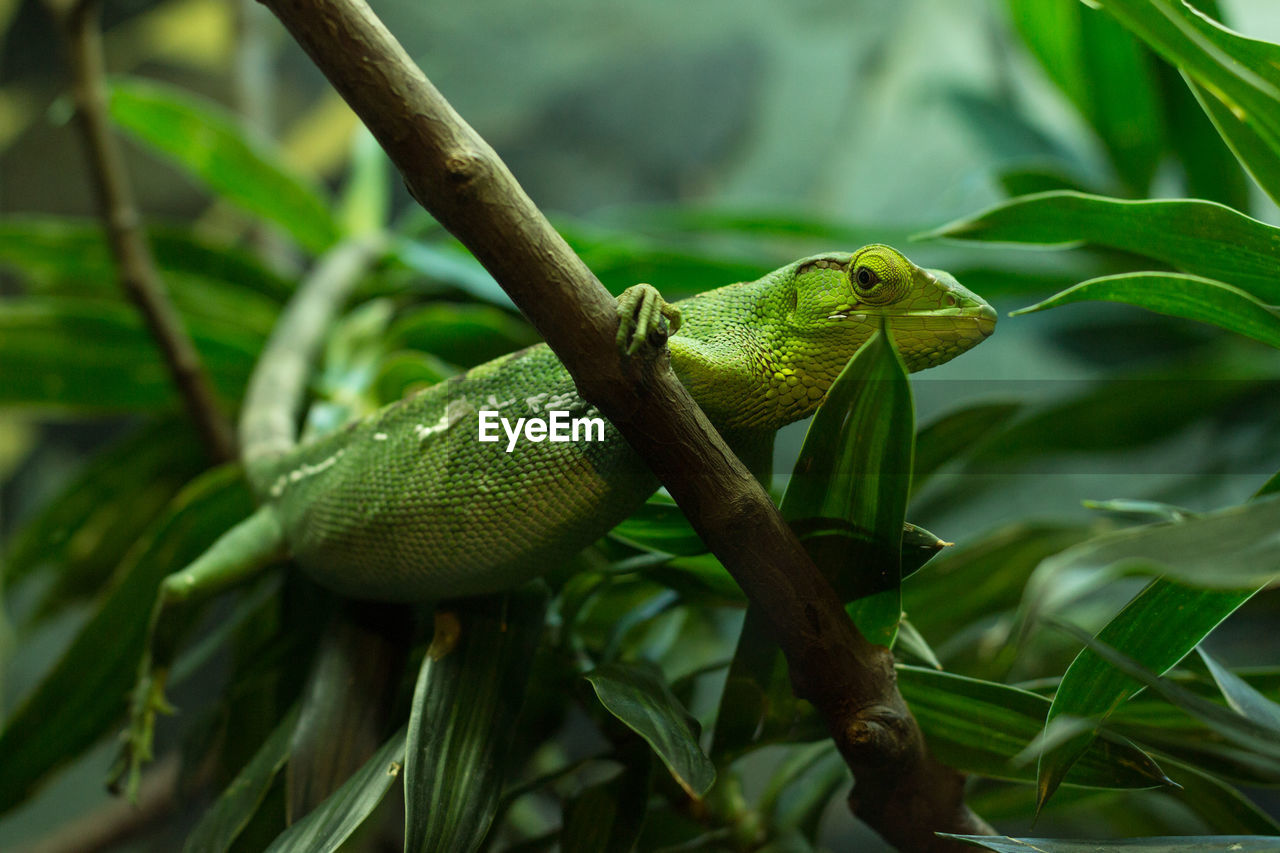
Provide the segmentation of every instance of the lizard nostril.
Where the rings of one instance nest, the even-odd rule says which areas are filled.
[[[956,307],[958,304],[958,300],[956,296],[951,293],[947,293],[944,297],[945,301],[949,307]]]

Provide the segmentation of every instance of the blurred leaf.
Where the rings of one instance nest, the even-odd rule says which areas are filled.
[[[1002,853],[1026,853],[1031,850],[1047,853],[1094,853],[1101,850],[1139,850],[1151,853],[1221,853],[1226,850],[1235,853],[1262,853],[1275,850],[1275,837],[1249,836],[1211,836],[1161,837],[1091,840],[1070,840],[981,836],[967,836],[939,833],[943,837],[956,839],[972,846]]]
[[[462,625],[458,645],[437,661],[428,654],[418,675],[409,727],[405,784],[406,822],[405,851],[470,851],[483,841],[495,814],[530,670],[544,622],[548,593],[541,582],[506,595],[486,598],[457,613]]]
[[[811,423],[780,508],[816,562],[845,601],[855,601],[850,612],[861,633],[871,642],[891,646],[901,611],[901,549],[905,511],[910,489],[914,438],[914,407],[906,371],[886,330],[882,329],[860,348],[833,383]],[[832,532],[829,521],[818,523],[814,519],[836,520],[848,528]]]
[[[373,384],[373,391],[377,406],[383,406],[402,399],[411,394],[439,383],[459,372],[456,368],[429,354],[413,351],[399,351],[390,353],[381,360]]]
[[[1210,324],[1254,339],[1280,349],[1280,313],[1250,294],[1233,286],[1196,276],[1150,272],[1140,272],[1106,277],[1083,282],[1035,305],[1013,312],[1015,316],[1078,302],[1099,300],[1124,303],[1168,315]]]
[[[822,818],[836,793],[850,782],[849,769],[829,738],[815,743],[795,748],[773,775],[757,806],[757,811],[766,817],[767,824],[777,835],[798,829],[803,837],[815,838]]]
[[[1147,667],[1163,673],[1177,663],[1229,615],[1252,596],[1252,592],[1198,590],[1157,579],[1136,596],[1096,635],[1103,644],[1127,653]],[[1046,718],[1046,725],[1059,715],[1103,719],[1139,689],[1142,684],[1117,670],[1089,648],[1081,651],[1067,670],[1057,690]],[[1037,775],[1038,805],[1041,809],[1071,767],[1091,741],[1094,733],[1086,732],[1041,754]],[[1063,552],[1089,548],[1094,539]]]
[[[34,619],[50,615],[69,602],[99,590],[130,548],[182,486],[205,466],[204,451],[191,430],[175,418],[164,418],[147,425],[94,455],[79,473],[32,517],[19,527],[6,557],[4,569],[5,583],[12,588],[41,567],[56,566],[57,572],[53,586],[44,594]]]
[[[360,235],[376,233],[386,229],[390,203],[390,189],[389,160],[371,133],[363,125],[359,125],[352,136],[351,159],[347,181],[337,207],[336,217],[346,235]]]
[[[691,798],[699,799],[706,794],[715,780],[717,770],[698,744],[698,724],[671,691],[660,670],[650,664],[615,662],[598,667],[586,675],[602,705],[612,714],[643,738],[664,763],[675,779]]]
[[[586,787],[566,801],[559,849],[576,853],[616,853],[633,850],[646,817],[650,785],[651,754],[647,751],[625,764],[621,771],[609,780]]]
[[[1111,19],[1075,0],[1008,0],[1012,17],[1023,39],[1050,76],[1098,134],[1124,184],[1137,195],[1146,192],[1163,148],[1159,94],[1152,60],[1137,41]]]
[[[986,242],[1062,246],[1085,244],[1116,249],[1161,261],[1184,272],[1232,284],[1267,303],[1280,303],[1280,283],[1273,272],[1280,261],[1280,230],[1219,204],[1200,200],[1163,200],[1127,201],[1073,192],[1050,192],[1009,200],[976,215],[944,226],[928,236]]]
[[[1182,76],[1194,97],[1231,151],[1252,179],[1274,201],[1280,202],[1280,158],[1271,144],[1226,105],[1184,72]]]
[[[1202,819],[1212,832],[1280,835],[1280,825],[1256,804],[1235,788],[1194,767],[1175,761],[1164,760],[1164,765],[1170,776],[1182,789],[1169,794],[1178,799]]]
[[[268,849],[268,853],[333,853],[355,832],[381,802],[386,793],[398,780],[403,769],[405,754],[406,729],[402,727],[351,778],[314,810],[279,835]]]
[[[1248,212],[1250,205],[1248,177],[1225,140],[1225,136],[1210,118],[1202,101],[1194,91],[1195,84],[1166,62],[1157,59],[1157,73],[1165,122],[1164,136],[1167,144],[1179,161],[1185,174],[1185,196],[1219,202],[1242,212]],[[1213,17],[1222,18],[1214,0],[1196,0],[1195,5]]]
[[[1102,501],[1088,500],[1081,502],[1085,508],[1101,511],[1135,515],[1142,517],[1154,516],[1154,520],[1161,521],[1180,522],[1200,515],[1185,508],[1161,502],[1129,499],[1111,499]]]
[[[1010,611],[1018,605],[1028,578],[1042,560],[1085,537],[1088,533],[1082,527],[1019,523],[1002,528],[985,537],[948,550],[918,574],[903,582],[904,608],[917,628],[928,636],[952,638],[969,625],[986,620],[1002,612]]]
[[[119,295],[118,273],[100,222],[93,220],[29,216],[0,218],[0,263],[22,273],[26,285],[40,292]],[[281,303],[292,291],[292,284],[261,264],[255,257],[239,248],[208,242],[184,226],[154,225],[145,229],[157,266],[172,290],[181,292],[181,282],[192,280],[219,285],[229,292],[254,293]]]
[[[404,606],[387,602],[343,602],[325,622],[302,694],[299,718],[292,734],[286,786],[286,817],[291,821],[311,811],[356,772],[379,747],[391,720],[391,711],[401,684],[407,651],[412,645],[412,616]]]
[[[676,555],[693,556],[706,553],[707,548],[688,522],[680,509],[670,497],[661,493],[656,493],[638,510],[612,530],[610,534],[641,547]]]
[[[281,155],[265,141],[248,136],[238,121],[220,106],[191,94],[188,90],[139,79],[117,78],[112,83],[109,96],[112,121],[140,140],[172,159],[214,192],[251,213],[282,227],[303,247],[316,255],[333,244],[338,236],[338,228],[318,187],[291,171]]]
[[[121,718],[142,651],[157,590],[164,577],[194,559],[220,535],[251,512],[252,503],[237,467],[223,467],[207,473],[182,490],[144,540],[133,550],[95,610],[60,659],[8,719],[0,735],[0,754],[4,755],[5,772],[0,775],[0,812],[9,810],[28,797],[51,770],[89,748]]]
[[[1248,146],[1234,145],[1237,156],[1258,155],[1273,161],[1280,156],[1280,48],[1268,42],[1247,38],[1230,30],[1184,3],[1173,0],[1105,0],[1104,7],[1123,24],[1194,80],[1226,108],[1250,141]],[[1273,198],[1280,199],[1280,186],[1260,184]],[[1261,182],[1262,176],[1252,170],[1253,159],[1244,163]],[[1228,132],[1226,140],[1230,143],[1236,139]]]
[[[0,299],[0,405],[21,405],[89,413],[153,410],[177,404],[168,369],[132,307],[84,300]],[[236,329],[204,323],[191,323],[188,327],[218,391],[227,398],[239,397],[260,345],[260,337]]]
[[[959,770],[993,778],[1029,782],[1036,776],[1033,768],[1013,762],[1042,731],[1050,702],[1040,695],[1007,685],[901,664],[897,667],[899,688],[924,732],[931,751],[942,761]],[[1108,788],[1149,788],[1169,784],[1163,772],[1148,755],[1123,738],[1107,737],[1094,741],[1067,778],[1067,784]]]
[[[1180,521],[1141,525],[1105,534],[1079,544],[1045,560],[1039,572],[1046,578],[1064,571],[1122,573],[1128,571],[1165,575],[1193,586],[1222,590],[1252,589],[1276,581],[1280,573],[1280,497],[1268,497]]]
[[[1220,735],[1245,748],[1273,758],[1280,757],[1280,721],[1273,715],[1262,715],[1261,719],[1252,718],[1200,696],[1174,682],[1162,679],[1148,668],[1080,629],[1065,623],[1057,623],[1059,627],[1076,637],[1098,656],[1130,678],[1151,689],[1169,701],[1196,717]]]
[[[934,669],[943,670],[944,668],[933,650],[925,639],[908,619],[904,617],[900,622],[897,649],[902,652],[910,655]]]
[[[279,723],[248,764],[243,767],[233,780],[205,812],[198,823],[188,836],[183,849],[184,853],[221,853],[228,850],[259,807],[273,781],[289,757],[289,745],[298,717],[298,710],[295,706]]]
[[[971,450],[983,440],[1007,424],[1022,407],[1020,402],[1002,403],[976,403],[948,413],[920,429],[917,433],[911,492],[916,494],[933,474],[950,460]]]
[[[390,250],[393,257],[406,267],[434,281],[455,287],[480,300],[505,309],[515,310],[514,304],[506,293],[472,255],[463,248],[417,241],[405,238],[394,241]]]
[[[387,332],[388,346],[392,348],[405,348],[429,352],[453,364],[470,367],[537,343],[539,338],[529,325],[509,312],[488,305],[437,302],[402,312],[394,321]]]
[[[1268,699],[1243,679],[1222,665],[1199,646],[1197,650],[1204,661],[1229,706],[1239,714],[1258,724],[1280,732],[1280,705]]]

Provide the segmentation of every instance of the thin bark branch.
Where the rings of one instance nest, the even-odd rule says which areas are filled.
[[[48,7],[61,31],[72,70],[77,116],[101,217],[125,293],[135,305],[163,357],[188,414],[196,426],[211,457],[219,463],[235,458],[234,437],[228,420],[218,408],[212,386],[198,354],[159,277],[150,249],[142,229],[122,156],[110,126],[106,106],[105,75],[98,0],[76,0],[70,4],[49,0]]]
[[[514,300],[569,369],[583,397],[598,406],[658,475],[705,541],[753,601],[761,606],[789,663],[796,692],[816,706],[858,782],[851,805],[856,814],[899,848],[915,851],[960,851],[962,845],[937,838],[933,832],[980,833],[991,830],[963,804],[963,777],[930,757],[919,729],[898,692],[891,652],[868,642],[856,630],[838,599],[754,477],[730,450],[672,372],[666,354],[648,362],[621,357],[616,346],[616,302],[530,200],[495,152],[451,107],[362,0],[264,0],[374,134],[398,168],[414,197],[470,250]]]

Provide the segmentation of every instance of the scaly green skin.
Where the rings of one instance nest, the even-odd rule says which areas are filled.
[[[250,577],[287,551],[314,580],[349,596],[382,600],[432,600],[506,590],[557,565],[633,512],[659,484],[611,425],[600,442],[522,443],[508,454],[504,442],[478,442],[478,411],[495,410],[510,421],[561,409],[581,418],[598,414],[576,395],[573,381],[548,347],[536,346],[490,362],[301,447],[295,447],[294,415],[305,394],[307,368],[322,341],[325,326],[359,274],[380,250],[375,242],[342,245],[324,258],[284,314],[250,383],[240,429],[246,469],[263,505],[254,515],[219,538],[197,561],[165,579],[153,613],[149,645],[141,663],[123,750],[112,776],[136,792],[141,764],[149,759],[155,714],[170,711],[162,691],[193,603]],[[844,364],[884,321],[910,371],[940,364],[971,348],[991,333],[997,317],[988,305],[944,273],[921,270],[892,248],[874,245],[849,253],[832,253],[802,259],[753,282],[730,285],[669,306],[648,284],[629,289],[620,300],[619,348],[629,356],[670,322],[672,363],[684,385],[737,451],[760,455],[778,428],[813,413]]]
[[[264,479],[265,498],[276,506],[292,556],[317,582],[350,596],[383,600],[426,600],[488,593],[510,588],[557,565],[629,515],[657,488],[657,480],[610,424],[603,442],[521,443],[509,454],[505,442],[477,442],[479,410],[495,410],[510,421],[567,409],[573,418],[600,416],[577,395],[572,378],[544,344],[484,364],[285,456]],[[925,272],[888,247],[870,246],[855,254],[831,253],[797,261],[754,282],[731,285],[677,303],[682,321],[669,343],[674,369],[708,416],[727,435],[770,432],[812,413],[845,363],[886,317],[909,370],[917,370],[944,362],[982,341],[994,326],[995,312],[945,274]],[[870,274],[879,282],[860,289],[856,278]]]

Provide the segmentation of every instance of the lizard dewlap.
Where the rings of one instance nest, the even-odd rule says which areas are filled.
[[[657,481],[611,425],[577,395],[572,378],[544,344],[497,359],[382,410],[312,444],[250,467],[265,499],[274,503],[291,554],[317,581],[347,595],[386,600],[423,600],[487,593],[515,586],[571,556],[634,511],[657,486]],[[627,339],[634,343],[668,315],[673,333],[668,340],[673,368],[702,408],[740,454],[766,445],[779,427],[811,414],[851,355],[885,321],[910,371],[941,364],[974,346],[992,332],[997,316],[985,302],[944,273],[921,269],[891,247],[871,245],[852,253],[829,253],[798,260],[755,281],[721,287],[669,306],[648,285],[631,289],[620,301],[624,321],[635,325]]]

